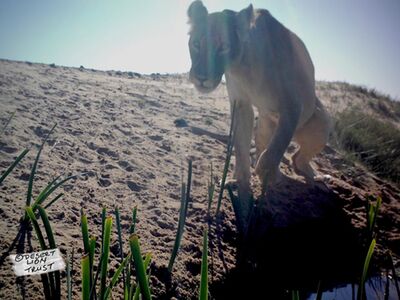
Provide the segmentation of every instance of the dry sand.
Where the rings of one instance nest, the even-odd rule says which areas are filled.
[[[80,230],[80,208],[88,213],[90,230],[96,236],[100,235],[101,206],[105,206],[111,215],[114,205],[120,208],[125,241],[127,241],[132,208],[137,205],[138,209],[137,229],[144,252],[151,251],[153,255],[151,284],[156,298],[173,298],[184,299],[197,298],[200,267],[202,234],[206,221],[207,180],[211,161],[218,178],[222,172],[226,136],[229,126],[229,107],[226,90],[223,84],[212,94],[200,95],[188,81],[186,75],[145,75],[64,67],[0,60],[0,120],[3,125],[11,112],[17,113],[0,139],[0,167],[1,173],[24,148],[31,149],[27,156],[0,187],[0,299],[42,299],[42,290],[39,276],[16,280],[6,256],[17,251],[10,249],[18,232],[19,220],[23,213],[29,174],[38,146],[55,122],[58,126],[43,149],[34,186],[34,196],[55,176],[86,173],[62,188],[64,196],[48,210],[58,245],[64,255],[75,250],[73,297],[80,300],[80,259],[83,247]],[[287,162],[282,163],[282,169],[287,177],[281,186],[271,192],[262,204],[256,223],[256,237],[249,245],[269,244],[273,256],[283,248],[275,245],[282,243],[287,250],[290,245],[287,238],[307,230],[309,241],[317,239],[316,234],[328,235],[333,227],[338,225],[345,231],[350,230],[358,240],[365,225],[365,204],[367,194],[381,195],[383,199],[382,211],[378,219],[379,241],[378,262],[383,260],[383,249],[392,249],[397,262],[400,254],[400,203],[399,190],[391,184],[378,178],[359,166],[347,163],[334,149],[327,147],[312,163],[320,175],[328,175],[325,183],[320,183],[318,188],[312,190],[304,184],[303,179],[295,175]],[[234,217],[228,197],[223,199],[223,223],[219,232],[213,229],[210,238],[212,245],[210,256],[212,288],[219,299],[235,287],[228,279],[235,268],[237,239]],[[192,199],[182,244],[170,283],[166,278],[165,270],[172,248],[178,220],[181,174],[186,169],[188,158],[193,160]],[[345,104],[337,105],[333,101],[343,93],[350,97],[341,84],[322,83],[318,87],[318,95],[331,111],[344,109]],[[303,228],[304,220],[336,219],[339,214],[344,218],[327,225],[326,231],[312,231],[320,225]],[[28,252],[40,248],[33,232],[31,243],[25,243],[23,251]],[[112,238],[111,258],[118,256],[117,238],[115,233]],[[113,294],[115,299],[119,299],[122,288],[118,285]],[[351,252],[352,245],[344,245],[341,250]],[[288,235],[278,233],[282,229],[291,228]],[[286,156],[289,160],[294,148],[290,147]],[[111,264],[113,271],[117,265],[115,258]],[[274,239],[267,233],[271,231],[275,232]],[[353,93],[353,100],[362,97]],[[259,251],[267,251],[261,245]],[[288,258],[286,264],[292,264]]]

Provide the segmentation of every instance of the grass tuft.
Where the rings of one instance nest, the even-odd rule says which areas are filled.
[[[360,161],[371,171],[380,177],[388,179],[397,184],[400,184],[400,130],[390,123],[381,121],[370,115],[360,112],[356,108],[337,114],[335,120],[335,138],[334,143],[340,149],[344,150],[347,154],[348,159]]]
[[[88,254],[86,254],[82,257],[81,261],[81,265],[82,287],[82,300],[90,300],[91,293],[90,292],[91,288],[90,285],[90,259]]]
[[[234,143],[233,144],[234,134],[235,115],[236,111],[236,103],[234,103],[231,114],[232,115],[229,133],[229,136],[226,151],[226,156],[223,171],[220,188],[217,202],[216,217],[218,217],[220,212],[220,210],[223,194],[225,188],[225,184],[229,168],[230,161],[232,156]]]
[[[208,298],[208,233],[207,229],[204,229],[203,238],[202,262],[201,265],[201,276],[200,287],[199,300],[207,300]]]
[[[146,272],[146,270],[141,253],[140,247],[139,240],[138,236],[134,233],[129,240],[132,256],[136,271],[137,280],[139,284],[140,288],[140,293],[141,293],[144,300],[151,300],[151,295],[147,277]]]
[[[367,215],[367,223],[368,239],[369,239],[368,243],[371,241],[374,236],[376,221],[379,209],[381,205],[382,201],[381,197],[377,197],[376,202],[375,204],[371,204],[371,200],[372,196],[367,199],[367,205],[366,209]]]
[[[377,240],[373,239],[369,247],[367,254],[365,258],[361,277],[358,291],[358,295],[357,299],[359,300],[363,300],[365,299],[364,297],[365,283],[367,278],[370,262],[376,245],[376,241]]]
[[[132,211],[132,223],[130,227],[130,234],[131,234],[135,233],[135,229],[137,216],[137,206],[135,206]]]
[[[112,217],[108,216],[110,217],[106,217],[104,226],[103,245],[101,256],[101,261],[100,282],[100,299],[105,299],[106,287],[108,266],[108,262],[110,253],[110,241],[111,233],[112,221]]]
[[[212,202],[214,197],[215,187],[215,181],[213,173],[213,165],[211,161],[210,168],[210,176],[209,180],[207,184],[208,199],[207,212],[207,217],[210,218],[210,214]]]
[[[28,149],[25,149],[14,161],[2,175],[1,174],[0,181],[0,186],[2,183],[5,179],[19,163],[25,156],[29,151]]]
[[[192,162],[193,161],[189,160],[187,181],[187,185],[182,180],[181,187],[181,202],[179,219],[178,223],[178,227],[175,239],[174,245],[171,256],[169,261],[168,268],[169,273],[172,273],[174,263],[178,253],[180,245],[184,230],[184,226],[185,224],[190,196],[191,181],[192,173]]]
[[[34,178],[41,153],[44,146],[50,135],[54,130],[57,125],[57,122],[51,129],[48,134],[47,134],[40,147],[39,148],[36,158],[32,166],[29,179],[27,195],[26,202],[26,206],[30,206],[31,201],[32,197],[32,193]]]

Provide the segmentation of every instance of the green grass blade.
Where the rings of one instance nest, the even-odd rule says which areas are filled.
[[[100,241],[102,241],[101,246],[101,252],[103,252],[104,238],[104,232],[106,217],[106,209],[103,205],[102,210],[101,218],[102,222],[101,235],[102,240]]]
[[[74,258],[75,256],[74,257],[75,252],[73,247],[72,249],[71,262],[71,274],[75,273],[74,272]],[[72,287],[73,279],[71,275],[71,277],[71,294],[72,292]]]
[[[106,217],[104,227],[104,232],[103,247],[102,258],[100,284],[100,299],[105,299],[106,285],[108,270],[108,263],[110,251],[110,240],[112,224],[112,217],[108,216],[110,217]]]
[[[48,216],[45,210],[42,206],[38,206],[39,211],[39,215],[41,216],[42,221],[43,221],[46,233],[49,243],[50,248],[53,249],[57,248],[53,232],[49,221]]]
[[[207,300],[208,298],[208,233],[207,229],[204,230],[203,239],[203,250],[202,255],[201,274],[200,289],[199,300]]]
[[[44,291],[45,299],[48,300],[53,300],[54,298],[52,296],[50,289],[49,274],[41,274],[42,283]]]
[[[47,191],[43,197],[38,200],[38,204],[42,204],[44,200],[46,200],[48,197],[50,195],[59,187],[63,185],[65,183],[70,180],[75,179],[79,176],[79,174],[75,174],[67,177],[56,183]]]
[[[388,254],[390,266],[392,271],[392,275],[395,286],[397,293],[397,294],[400,300],[400,290],[398,280],[396,273],[396,270],[394,265],[393,258],[390,251],[389,250]]]
[[[97,299],[96,292],[96,287],[98,278],[100,273],[103,257],[104,256],[100,256],[100,258],[99,262],[97,266],[97,270],[94,278],[93,283],[91,286],[90,291],[90,299],[92,299],[93,294],[96,300]]]
[[[135,233],[135,229],[137,216],[137,206],[135,206],[132,211],[132,223],[130,227],[130,234],[133,235],[131,234]]]
[[[373,210],[372,214],[371,223],[371,227],[370,232],[371,230],[371,236],[373,233],[375,228],[376,220],[378,215],[379,209],[381,205],[382,201],[381,197],[378,196],[375,205],[372,205]]]
[[[130,283],[130,264],[129,261],[126,267],[126,276],[124,286],[124,300],[128,300],[129,299]]]
[[[122,232],[120,219],[120,215],[118,207],[115,207],[115,212],[117,229],[119,246],[121,262],[122,263],[124,259],[123,254],[123,249]],[[125,271],[123,271],[123,282],[125,282]]]
[[[12,171],[25,156],[29,151],[28,149],[25,149],[14,161],[2,175],[1,174],[0,181],[0,186],[2,183],[5,179]]]
[[[16,112],[14,112],[16,111],[12,112],[6,122],[1,131],[0,135],[3,135],[11,121],[15,115]]]
[[[97,266],[97,269],[90,292],[90,298],[92,299],[93,294],[95,298],[95,300],[97,300],[96,287],[97,281],[100,274],[102,263],[103,265],[103,258],[104,236],[104,231],[106,219],[106,209],[103,205],[102,209],[101,220],[102,227],[101,228],[101,253],[99,262]]]
[[[130,286],[129,294],[128,299],[130,300],[134,299],[134,295],[136,294],[137,288],[137,287],[133,281],[132,282]],[[140,291],[139,289],[139,293],[140,295]]]
[[[364,293],[365,283],[367,278],[370,262],[376,245],[376,241],[377,240],[373,239],[369,247],[364,263],[362,274],[358,291],[358,300],[363,300],[364,298]]]
[[[218,217],[219,215],[223,194],[225,188],[225,184],[229,168],[229,166],[233,150],[233,145],[234,127],[235,119],[236,105],[236,101],[233,105],[232,111],[231,115],[232,115],[230,126],[228,141],[226,151],[226,156],[221,180],[221,184],[218,197],[217,204],[216,216]]]
[[[214,197],[215,187],[215,182],[213,172],[213,165],[211,161],[210,170],[210,179],[209,179],[207,187],[208,187],[208,201],[207,212],[207,216],[210,217],[210,214],[212,202]]]
[[[89,233],[87,216],[84,212],[82,208],[81,211],[81,230],[83,242],[84,250],[84,254],[88,254],[89,256],[89,262],[90,280],[90,284],[92,287],[93,277],[93,265],[95,248],[96,242],[96,238],[94,237],[90,237],[89,239]]]
[[[190,192],[192,167],[192,163],[193,162],[189,161],[188,172],[187,184],[182,182],[181,191],[181,200],[180,213],[178,223],[178,227],[175,239],[174,245],[169,262],[168,267],[168,271],[171,273],[173,269],[173,266],[178,253],[181,241],[183,235],[185,222],[187,214],[189,200],[190,198]]]
[[[151,253],[148,253],[145,258],[144,265],[146,271],[151,261]],[[139,300],[141,289],[140,291],[140,286],[141,285],[137,286],[133,297],[133,300]],[[149,283],[149,275],[147,275],[147,280]]]
[[[321,300],[322,298],[323,291],[322,290],[322,282],[321,279],[318,283],[317,292],[315,300]]]
[[[37,207],[37,205],[41,205],[57,188],[61,186],[66,182],[70,180],[74,179],[79,175],[72,175],[62,180],[55,184],[44,193],[45,194],[40,195],[40,197],[37,197],[33,205],[32,206],[34,210],[34,212]]]
[[[370,198],[368,196],[366,206],[366,210],[367,216],[366,214],[367,224],[367,228],[370,233],[371,231],[372,222],[373,208],[370,202]]]
[[[26,202],[26,206],[30,206],[31,201],[32,197],[33,182],[41,152],[47,140],[50,135],[54,130],[57,125],[57,122],[51,129],[43,141],[38,151],[36,158],[32,167],[30,175],[29,180],[27,195]]]
[[[104,299],[108,299],[109,296],[113,287],[114,287],[117,282],[117,281],[125,267],[127,263],[131,258],[129,254],[122,262],[119,266],[114,274],[108,287],[105,293]]]
[[[169,261],[168,268],[169,273],[171,273],[173,268],[174,263],[179,250],[181,240],[183,233],[184,225],[186,216],[185,215],[185,208],[186,204],[185,203],[186,199],[184,195],[185,195],[185,187],[186,187],[185,183],[182,183],[181,192],[182,192],[181,197],[180,216],[179,214],[178,226],[174,244],[170,259]]]
[[[90,255],[86,254],[82,257],[81,263],[82,273],[82,300],[90,300],[90,261],[89,256]]]
[[[188,208],[188,204],[190,200],[191,183],[192,179],[192,160],[189,160],[188,163],[188,174],[187,179],[186,190],[185,199],[186,197],[185,206],[185,219],[186,217]]]
[[[47,214],[44,208],[40,206],[38,206],[40,216],[43,222],[48,240],[50,249],[55,249],[57,248],[52,228],[51,227]],[[49,273],[50,282],[52,286],[53,292],[52,290],[53,298],[56,299],[60,299],[61,297],[61,286],[60,271],[54,271],[56,272]],[[54,277],[54,286],[52,283]]]
[[[122,234],[120,218],[119,208],[117,207],[116,206],[114,210],[115,214],[117,228],[118,238],[120,249],[120,256],[122,260],[121,259],[121,263],[123,259],[123,249]]]
[[[89,252],[90,262],[91,272],[93,269],[94,262],[94,258],[96,243],[96,237],[92,236],[91,236],[89,240]]]
[[[228,185],[226,188],[227,188],[229,196],[231,200],[235,216],[240,216],[243,211],[242,201],[240,201],[239,197],[236,197],[232,191],[232,187]],[[235,221],[236,221],[237,228],[240,228],[244,230],[242,233],[245,236],[247,236],[247,231],[248,227],[247,226],[246,221],[244,218],[236,217]]]
[[[57,181],[62,176],[60,175],[59,175],[50,182],[47,185],[39,194],[36,199],[34,203],[39,201],[37,200],[40,199],[44,197],[44,196]]]
[[[221,184],[218,196],[217,205],[216,216],[219,216],[223,195],[225,189],[225,185],[227,176],[229,169],[230,162],[233,150],[233,145],[228,145],[228,147],[225,162],[222,176],[221,180]]]
[[[38,238],[41,249],[44,250],[48,249],[45,242],[44,238],[38,223],[35,215],[33,212],[32,208],[30,206],[25,208],[26,212],[27,218],[29,218],[34,228],[37,238]],[[46,300],[50,300],[52,299],[51,288],[50,290],[51,285],[50,278],[49,274],[41,274],[42,284],[43,284],[44,292]]]
[[[56,202],[58,200],[63,196],[64,196],[64,193],[61,193],[59,194],[52,200],[47,204],[43,207],[46,209]]]
[[[136,272],[137,280],[139,284],[142,296],[144,300],[150,300],[151,298],[150,288],[149,287],[143,260],[142,257],[140,247],[138,236],[134,233],[130,238],[129,243],[130,241],[130,246],[133,260],[135,267]]]
[[[299,291],[297,290],[292,290],[292,300],[300,300]]]
[[[67,300],[72,300],[72,286],[71,269],[71,258],[69,254],[67,256],[67,264],[66,268],[67,278]]]
[[[39,241],[40,246],[42,250],[46,250],[47,248],[44,238],[38,223],[35,215],[33,212],[32,207],[29,206],[25,208],[27,215],[31,222],[33,226],[36,233],[37,237]]]
[[[89,241],[89,239],[88,222],[87,217],[82,208],[81,210],[81,230],[83,242],[84,250],[84,254],[89,254],[90,250]]]

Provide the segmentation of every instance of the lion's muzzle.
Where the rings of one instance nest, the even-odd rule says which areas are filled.
[[[190,82],[192,82],[195,86],[198,91],[202,93],[208,93],[213,91],[217,87],[221,80],[214,80],[206,78],[202,78],[200,79],[199,77],[195,76],[191,73],[190,76]]]

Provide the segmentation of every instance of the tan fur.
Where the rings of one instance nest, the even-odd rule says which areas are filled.
[[[237,124],[234,143],[236,154],[235,176],[243,195],[248,194],[250,189],[250,146],[252,137],[254,116],[253,107],[257,108],[259,116],[255,132],[255,140],[258,159],[255,170],[264,187],[275,184],[280,178],[279,164],[291,140],[299,143],[299,149],[292,158],[295,171],[306,178],[306,182],[313,183],[314,172],[310,165],[311,158],[321,151],[327,142],[330,128],[330,119],[315,93],[314,67],[307,50],[299,38],[271,16],[267,10],[254,10],[251,5],[238,13],[229,11],[209,14],[200,1],[194,1],[188,12],[192,27],[190,34],[191,38],[189,44],[192,60],[190,79],[200,92],[209,92],[216,88],[220,82],[222,74],[218,59],[224,59],[223,67],[231,108],[236,103],[235,119]]]

